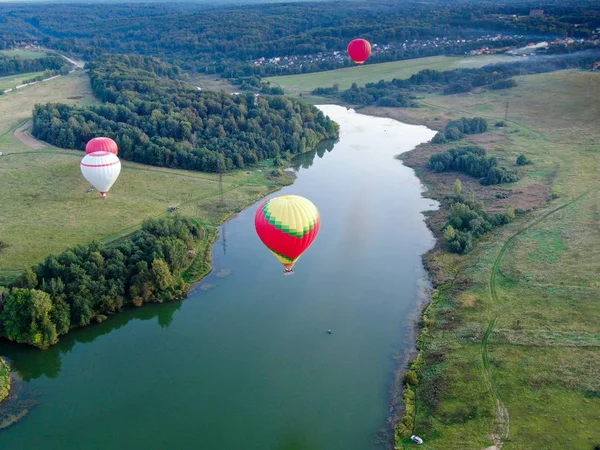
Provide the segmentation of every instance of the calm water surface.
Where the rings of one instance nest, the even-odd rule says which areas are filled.
[[[423,271],[419,257],[434,244],[421,213],[434,205],[421,197],[422,188],[414,173],[392,157],[434,137],[433,130],[382,118],[363,116],[339,106],[318,107],[341,125],[341,140],[297,161],[298,178],[295,184],[272,195],[288,193],[306,196],[318,206],[323,220],[319,237],[295,267],[295,276],[283,277],[281,265],[256,237],[253,221],[258,202],[225,225],[225,240],[214,245],[215,270],[185,301],[130,310],[99,325],[71,333],[46,352],[3,344],[0,353],[7,354],[39,403],[22,422],[0,432],[0,449],[108,449],[305,450],[329,449],[362,450],[374,448],[373,439],[385,422],[389,402],[388,393],[395,364],[392,355],[402,353],[407,334],[408,314],[414,310]]]

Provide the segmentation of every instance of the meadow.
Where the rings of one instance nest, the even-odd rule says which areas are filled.
[[[506,117],[508,101],[508,127],[492,129],[487,135],[499,139],[473,138],[474,142],[485,147],[503,163],[514,166],[516,155],[525,154],[534,163],[521,169],[523,178],[517,183],[487,190],[497,192],[499,188],[509,195],[503,200],[481,194],[476,182],[467,179],[466,190],[485,200],[488,208],[497,203],[528,203],[529,213],[519,215],[516,221],[486,237],[471,254],[460,256],[447,254],[439,247],[428,256],[429,264],[446,282],[440,285],[426,314],[427,329],[421,338],[423,366],[420,370],[414,430],[434,448],[475,448],[503,444],[504,449],[553,448],[592,448],[600,443],[597,431],[600,427],[600,295],[600,180],[600,126],[600,73],[576,71],[563,71],[517,78],[518,86],[508,91],[480,91],[468,95],[428,96],[421,100],[423,108],[405,113],[420,121],[446,120],[463,116],[485,116],[492,126]],[[436,178],[427,173],[418,152],[435,153],[435,146],[427,145],[404,157],[427,183],[433,183],[440,195],[449,192],[456,173]],[[546,187],[549,201],[529,194],[542,192]]]
[[[423,69],[440,70],[450,70],[458,68],[476,68],[492,63],[509,61],[515,58],[504,55],[458,56],[436,56],[377,64],[370,64],[323,72],[265,78],[267,81],[281,87],[290,95],[307,94],[318,87],[331,87],[334,83],[338,84],[340,89],[349,89],[354,81],[360,86],[372,82],[377,82],[381,80],[387,80],[407,78]]]
[[[38,51],[33,50],[11,49],[5,50],[0,50],[0,55],[11,57],[18,57],[24,59],[35,59],[43,57],[47,55],[46,51],[42,50]]]
[[[39,72],[31,72],[22,74],[12,75],[4,77],[0,77],[0,91],[4,91],[8,89],[11,89],[17,86],[23,85],[26,80],[39,76],[43,75],[43,71]]]
[[[122,172],[104,202],[96,191],[87,195],[88,184],[80,173],[79,164],[83,152],[48,147],[35,151],[16,139],[13,132],[31,116],[31,111],[35,103],[56,102],[87,104],[96,102],[92,95],[87,74],[74,72],[67,76],[27,87],[0,97],[0,167],[0,231],[0,239],[5,245],[0,251],[0,281],[10,280],[25,268],[52,253],[57,253],[71,246],[92,241],[109,242],[134,231],[144,219],[169,214],[169,206],[180,206],[178,213],[215,226],[226,217],[281,186],[287,179],[274,181],[266,177],[267,172],[241,171],[224,175],[220,186],[218,175],[153,167],[122,161]]]
[[[489,121],[489,132],[452,145],[472,143],[483,146],[504,165],[515,169],[516,156],[524,153],[534,164],[517,168],[523,177],[516,183],[483,188],[478,181],[458,173],[432,174],[426,167],[429,156],[450,146],[425,144],[401,156],[430,189],[428,195],[439,199],[451,192],[455,179],[461,179],[465,193],[484,201],[488,210],[501,211],[512,203],[519,213],[515,221],[484,237],[470,254],[462,256],[445,252],[441,243],[424,258],[437,285],[421,325],[415,407],[409,410],[415,422],[411,432],[423,437],[428,448],[452,449],[477,448],[503,449],[560,448],[592,449],[600,443],[600,299],[600,81],[600,73],[570,70],[519,77],[515,88],[499,91],[483,90],[457,95],[422,95],[419,99],[422,108],[360,108],[361,113],[388,117],[441,130],[447,121],[462,117],[482,116]],[[385,75],[385,64],[274,79],[292,95],[338,82],[341,89],[351,84],[406,77],[422,69],[424,61],[388,63],[396,68]],[[427,68],[448,69],[458,60],[437,56]],[[428,217],[430,225],[437,233],[445,222],[443,210]],[[413,448],[411,440],[398,438],[396,448]],[[506,118],[507,127],[493,126]],[[323,103],[323,99],[307,96],[308,100]]]

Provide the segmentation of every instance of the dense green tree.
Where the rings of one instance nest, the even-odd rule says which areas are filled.
[[[13,288],[0,313],[0,319],[2,326],[2,333],[9,339],[17,342],[30,344],[41,348],[45,348],[57,342],[57,330],[50,317],[53,306],[50,295],[45,292],[34,289]]]
[[[454,195],[455,197],[460,198],[462,195],[462,184],[460,180],[456,178],[453,189]]]

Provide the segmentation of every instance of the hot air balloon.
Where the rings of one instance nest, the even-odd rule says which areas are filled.
[[[121,164],[119,159],[114,153],[108,152],[95,152],[87,154],[82,160],[80,164],[81,171],[86,180],[100,192],[103,198],[106,198],[106,194],[117,179],[121,170]]]
[[[370,55],[371,51],[371,44],[367,40],[363,39],[354,39],[349,43],[348,48],[348,53],[351,58],[355,63],[360,64],[364,63]]]
[[[116,155],[118,154],[118,147],[115,141],[110,138],[106,137],[95,137],[89,141],[86,145],[86,155],[94,152],[101,151],[113,153]]]
[[[320,215],[315,205],[305,198],[294,195],[285,195],[270,199],[262,203],[255,214],[255,226],[258,236],[265,245],[284,266],[284,274],[288,275],[292,273],[295,263],[314,241],[320,229]]]

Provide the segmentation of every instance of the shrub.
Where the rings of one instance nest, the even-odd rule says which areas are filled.
[[[410,370],[404,374],[404,382],[410,385],[414,386],[418,384],[418,380],[417,375],[414,371]]]
[[[516,160],[516,164],[520,166],[527,165],[533,163],[523,154],[522,154],[518,156]]]

